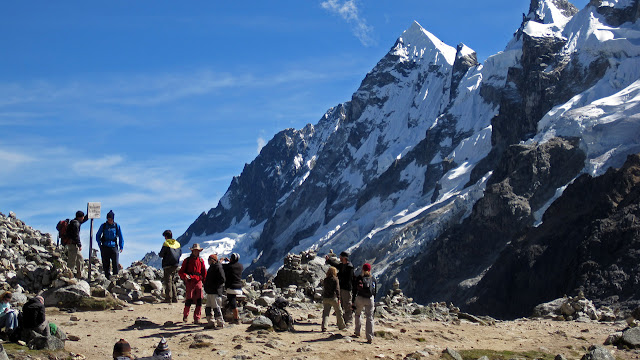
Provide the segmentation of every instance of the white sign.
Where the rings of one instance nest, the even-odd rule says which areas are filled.
[[[89,219],[93,219],[100,218],[101,208],[101,203],[99,202],[89,202],[87,206],[87,210],[88,216]]]

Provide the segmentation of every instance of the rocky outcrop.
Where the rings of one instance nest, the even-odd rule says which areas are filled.
[[[556,188],[571,180],[583,168],[584,156],[574,140],[557,138],[544,144],[516,145],[509,148],[496,169],[486,188],[484,197],[475,204],[472,214],[459,225],[454,227],[432,242],[424,253],[417,256],[411,269],[409,284],[409,291],[420,303],[437,299],[448,299],[461,304],[465,303],[469,296],[469,290],[475,285],[474,278],[479,279],[483,274],[496,260],[497,255],[524,229],[532,226],[534,221],[533,212],[541,207],[545,200],[549,199]]]
[[[477,286],[475,293],[476,298],[469,308],[476,312],[506,317],[528,316],[535,305],[565,295],[581,292],[598,306],[606,305],[632,309],[640,305],[640,236],[640,155],[631,155],[621,169],[610,169],[604,175],[594,178],[586,174],[579,176],[546,211],[539,227],[531,229],[512,241]]]

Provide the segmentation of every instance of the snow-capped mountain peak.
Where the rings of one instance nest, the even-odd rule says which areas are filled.
[[[396,45],[392,53],[398,56],[404,61],[419,58],[430,58],[438,54],[442,54],[450,65],[452,65],[456,54],[456,49],[444,43],[434,35],[423,28],[418,22],[414,21],[410,27],[398,38]]]
[[[287,253],[311,249],[320,252],[350,250],[353,263],[371,262],[383,285],[397,277],[410,294],[420,301],[453,301],[471,306],[474,301],[492,311],[491,299],[484,297],[480,285],[485,275],[491,278],[495,259],[508,246],[517,246],[517,236],[543,224],[547,209],[581,173],[600,175],[612,166],[619,166],[627,155],[640,150],[640,84],[640,37],[638,0],[594,0],[579,13],[567,0],[534,0],[508,48],[479,64],[474,51],[463,44],[451,48],[415,21],[367,75],[349,101],[331,108],[316,124],[300,130],[288,129],[277,134],[233,182],[216,208],[202,214],[179,240],[185,247],[196,241],[211,248],[206,251],[238,252],[249,271],[262,265],[274,274]],[[519,307],[512,314],[527,310]]]

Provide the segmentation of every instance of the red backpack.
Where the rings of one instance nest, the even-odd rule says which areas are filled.
[[[69,242],[69,238],[67,235],[67,228],[69,223],[69,219],[64,219],[66,220],[60,220],[56,226],[56,228],[58,231],[58,236],[62,245],[67,245]]]

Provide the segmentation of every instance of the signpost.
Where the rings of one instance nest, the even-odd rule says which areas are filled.
[[[90,283],[91,279],[91,272],[92,256],[93,250],[92,252],[93,234],[93,219],[97,218],[98,219],[100,218],[101,206],[101,202],[89,202],[87,206],[87,216],[90,220],[91,218],[90,229],[89,256],[89,261],[88,278],[87,278]]]

